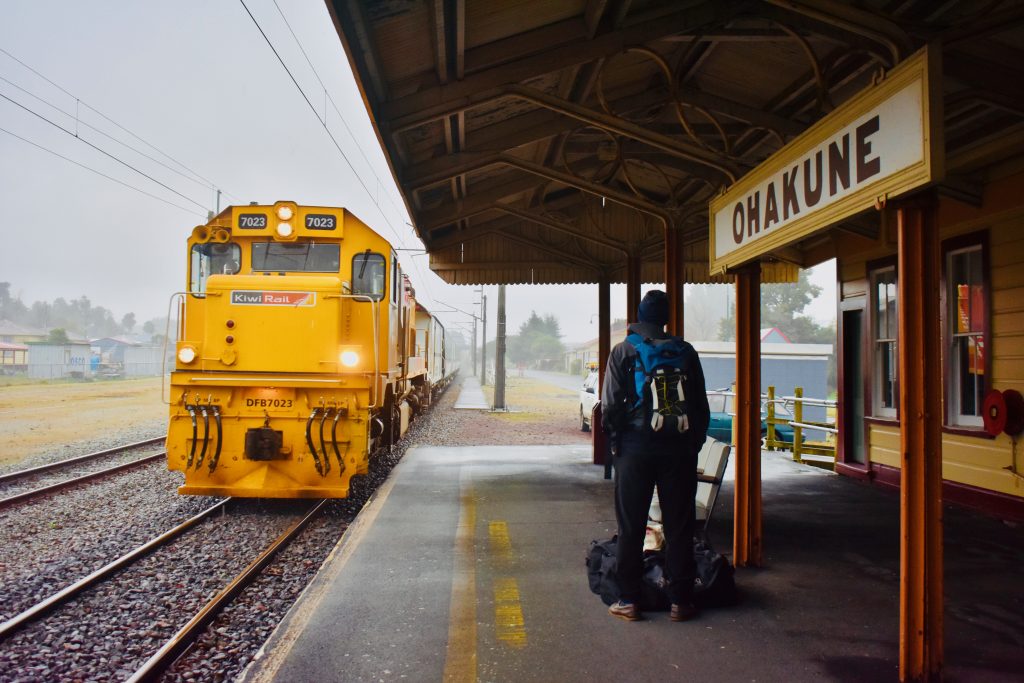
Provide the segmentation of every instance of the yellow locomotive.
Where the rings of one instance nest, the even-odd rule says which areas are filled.
[[[234,206],[193,230],[188,242],[188,290],[175,295],[178,323],[175,367],[170,380],[170,417],[167,441],[168,469],[185,472],[181,494],[304,498],[347,497],[352,476],[368,472],[370,454],[378,447],[390,445],[404,433],[413,415],[430,403],[433,394],[449,380],[442,324],[418,303],[391,244],[344,208],[313,207],[282,201],[270,206]]]

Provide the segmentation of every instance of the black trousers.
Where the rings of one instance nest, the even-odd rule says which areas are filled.
[[[643,567],[643,548],[649,511],[655,486],[658,491],[666,542],[665,557],[665,572],[669,582],[668,591],[672,603],[688,602],[692,597],[695,569],[693,547],[696,485],[696,453],[689,443],[667,443],[656,441],[644,433],[628,432],[622,435],[618,456],[614,458],[615,476],[616,513],[618,525],[617,566],[622,600],[636,602],[640,596]]]

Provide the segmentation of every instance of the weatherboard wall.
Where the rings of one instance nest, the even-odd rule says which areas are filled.
[[[989,388],[1024,390],[1024,173],[1015,173],[990,183],[984,190],[980,207],[940,196],[937,212],[941,239],[947,247],[952,240],[978,234],[987,239],[988,249],[984,282],[988,288],[987,300],[989,324],[986,342],[989,361],[986,369]],[[986,492],[997,494],[995,500],[1024,499],[1024,455],[1008,435],[989,436],[981,427],[953,427],[944,413],[943,446],[943,476],[947,483],[970,493],[975,501]],[[871,359],[869,273],[872,267],[896,255],[895,231],[896,211],[887,210],[880,218],[882,225],[879,239],[870,244],[847,237],[836,238],[842,243],[837,246],[841,308],[847,309],[864,301],[863,335],[864,363],[869,369],[863,376],[865,396],[870,397],[872,388],[869,382]],[[900,421],[872,416],[869,397],[864,427],[868,461],[874,469],[900,470]],[[949,383],[947,377],[943,401],[949,401]],[[948,341],[937,340],[943,347],[943,354],[947,353]]]

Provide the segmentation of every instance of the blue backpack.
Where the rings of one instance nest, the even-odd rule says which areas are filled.
[[[625,339],[638,351],[634,369],[634,376],[637,400],[633,408],[645,407],[645,424],[651,432],[667,436],[684,434],[689,428],[686,399],[684,387],[687,380],[687,363],[688,355],[685,342],[681,338],[673,337],[655,342],[632,332]]]

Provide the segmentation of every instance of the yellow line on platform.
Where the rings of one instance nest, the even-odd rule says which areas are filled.
[[[476,588],[475,551],[476,502],[472,489],[464,485],[461,500],[460,514],[455,542],[455,548],[447,648],[443,679],[447,683],[475,683],[477,676]]]
[[[520,601],[520,593],[516,579],[509,577],[498,577],[493,582],[496,638],[501,641],[515,648],[525,647],[527,643],[527,634]],[[506,571],[510,570],[514,557],[507,523],[501,519],[489,523],[490,552],[495,565]]]
[[[495,607],[495,621],[496,635],[498,640],[518,649],[527,646],[527,634],[520,602],[520,596],[517,582],[514,578],[506,577],[496,578],[493,584]]]

